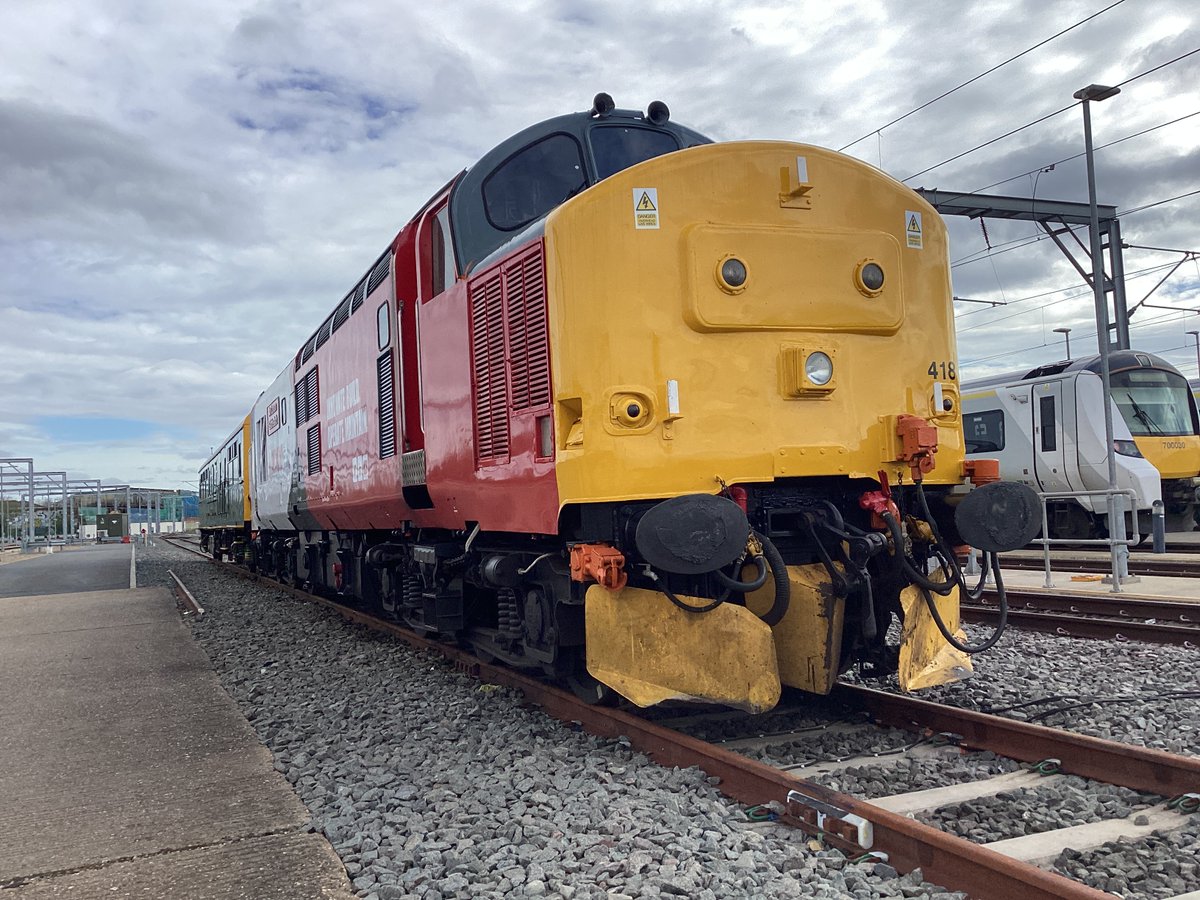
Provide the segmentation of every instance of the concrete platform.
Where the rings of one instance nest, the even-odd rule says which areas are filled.
[[[0,598],[23,595],[52,594],[100,590],[117,590],[134,586],[131,571],[134,554],[133,545],[114,543],[77,545],[66,548],[55,548],[53,553],[34,553],[9,557],[11,564],[0,567]]]
[[[39,898],[196,898],[202,900],[321,898],[347,899],[354,896],[340,862],[323,836],[303,833],[309,815],[285,780],[273,770],[271,757],[211,671],[209,663],[178,618],[172,596],[164,589],[126,590],[0,598],[0,798],[0,891],[11,900]]]
[[[1052,571],[1052,587],[1046,589],[1044,571],[1007,569],[1001,568],[1003,581],[1006,587],[1034,593],[1045,592],[1058,596],[1075,594],[1084,595],[1110,596],[1114,594],[1111,584],[1103,581],[1103,575],[1090,574],[1083,576],[1068,571],[1064,563],[1062,571]],[[1121,585],[1120,596],[1135,599],[1167,600],[1200,603],[1200,579],[1179,577],[1142,575]],[[977,576],[967,576],[968,583],[972,585],[978,580]],[[1087,580],[1072,580],[1080,577]]]

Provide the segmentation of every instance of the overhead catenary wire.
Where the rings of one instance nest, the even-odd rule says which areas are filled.
[[[989,146],[1043,122],[1079,105],[1081,101],[1077,101],[1004,133],[919,171],[901,180],[906,182]],[[1122,87],[1174,64],[1200,52],[1200,48],[1197,48],[1128,78],[1113,86]]]
[[[985,323],[964,326],[957,329],[960,333],[982,327],[987,327],[1010,318],[1014,318],[1038,310],[1042,310],[1058,304],[1084,296],[1090,296],[1093,290],[1090,286],[1074,284],[1070,286],[1045,291],[1005,302],[1005,307],[1012,307],[1018,304],[1058,294],[1070,294],[1038,306],[1023,309],[1006,315],[991,318]],[[1127,272],[1125,276],[1127,280],[1157,273],[1174,267],[1176,262],[1167,262],[1133,271]],[[969,317],[993,312],[993,309],[972,309],[956,315],[956,321]]]
[[[1125,0],[1117,0],[1104,8],[995,65],[892,120],[884,125],[870,131],[853,141],[839,148],[839,152],[844,152],[850,147],[873,135],[877,134],[969,85],[1062,36],[1121,4]]]
[[[1032,352],[1051,345],[1044,343],[1040,345],[1019,348],[988,356],[975,359],[963,360],[959,363],[962,368],[1011,356]],[[1177,311],[1130,325],[1130,330],[1135,331],[1166,323],[1188,317],[1192,314],[1185,310]],[[1165,353],[1183,350],[1192,350],[1191,344],[1147,351],[1157,353]],[[1079,338],[1084,340],[1095,337],[1095,331],[1080,333]]]
[[[1084,157],[1086,152],[1080,152],[1026,171],[969,191],[951,195],[946,199],[953,200],[984,192],[1003,184],[1053,169],[1058,166]],[[1200,109],[1193,112],[1094,147],[1092,152],[1097,152],[1135,138],[1143,136],[1165,127],[1176,124],[1199,115]]]

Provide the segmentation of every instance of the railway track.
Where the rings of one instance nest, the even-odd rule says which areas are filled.
[[[1038,838],[1039,852],[1022,845],[984,846],[911,818],[947,796],[981,798],[1036,781],[1036,775],[994,779],[964,787],[866,800],[825,787],[801,777],[808,766],[784,768],[755,760],[737,750],[787,740],[798,733],[709,742],[686,733],[685,724],[719,716],[760,726],[762,720],[727,711],[655,720],[619,709],[587,705],[570,693],[521,672],[482,662],[467,650],[426,638],[367,612],[231,567],[239,576],[269,584],[305,600],[329,606],[345,618],[393,635],[411,646],[445,656],[456,668],[489,682],[517,688],[552,715],[603,737],[622,737],[663,766],[697,767],[719,779],[724,794],[799,828],[856,857],[869,852],[902,872],[920,867],[927,879],[975,896],[1021,898],[1096,898],[1108,895],[1033,864],[1054,841],[1046,832]],[[1171,798],[1200,789],[1200,760],[848,685],[839,685],[830,700],[841,708],[870,718],[875,724],[908,730],[921,745],[932,735],[944,736],[955,752],[987,750],[1046,772],[1052,759],[1054,773],[1070,774]],[[1125,835],[1187,821],[1161,803],[1150,814],[1116,826]],[[172,543],[208,558],[195,542],[175,538]],[[1070,840],[1081,840],[1076,830]]]
[[[1182,559],[1136,553],[1129,556],[1129,574],[1144,576],[1187,577],[1200,576],[1200,551],[1190,551],[1178,554]],[[1073,554],[1051,553],[1051,570],[1059,575],[1066,572],[1091,573],[1106,573],[1111,571],[1110,556],[1097,554],[1084,556],[1077,552]],[[1000,560],[1002,568],[1021,570],[1044,570],[1044,559],[1040,552],[1019,551],[1015,553],[1002,554]]]
[[[1031,591],[1008,588],[1008,622],[1017,627],[1069,637],[1114,640],[1133,640],[1200,648],[1200,604],[1181,601],[1134,599],[1117,595],[1092,596],[1055,594],[1048,591]],[[995,625],[999,618],[999,609],[995,592],[986,592],[980,603],[961,605],[965,621]]]

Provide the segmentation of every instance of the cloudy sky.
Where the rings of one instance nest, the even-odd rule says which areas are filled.
[[[1096,160],[1099,200],[1121,208],[1124,240],[1139,247],[1200,251],[1200,55],[1196,5],[1182,0],[811,2],[609,0],[605,2],[305,0],[5,0],[0,7],[0,457],[35,457],[37,469],[166,488],[193,487],[199,465],[398,230],[439,186],[509,134],[545,117],[588,108],[594,93],[607,90],[623,108],[665,100],[674,119],[719,139],[791,139],[850,151],[914,187],[1086,201],[1081,112],[1070,95],[1088,83],[1125,84],[1119,96],[1092,106],[1095,142]],[[1061,327],[1070,327],[1073,356],[1096,350],[1090,290],[1053,243],[1028,222],[951,220],[955,294],[1006,306],[957,303],[960,361],[968,379],[1063,358]],[[1163,354],[1191,378],[1198,373],[1192,331],[1200,327],[1200,265],[1193,258],[1179,267],[1132,317],[1133,346]],[[1124,253],[1130,306],[1147,294],[1184,253],[1130,248]],[[1026,54],[898,122],[907,113],[1027,49]]]

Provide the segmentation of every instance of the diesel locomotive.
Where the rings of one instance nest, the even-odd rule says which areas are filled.
[[[773,707],[784,684],[824,694],[851,665],[868,675],[895,674],[911,689],[964,677],[971,670],[957,609],[965,585],[952,549],[964,539],[989,552],[1023,544],[1040,522],[1035,500],[995,478],[994,464],[965,461],[945,228],[937,213],[916,194],[868,164],[815,146],[783,142],[718,143],[672,121],[665,103],[627,111],[601,93],[588,111],[551,118],[514,135],[450,181],[406,224],[298,351],[202,471],[202,537],[215,556],[228,555],[268,575],[371,605],[423,632],[456,638],[486,658],[547,671],[592,700],[617,693],[642,706],[680,697],[761,710]]]

